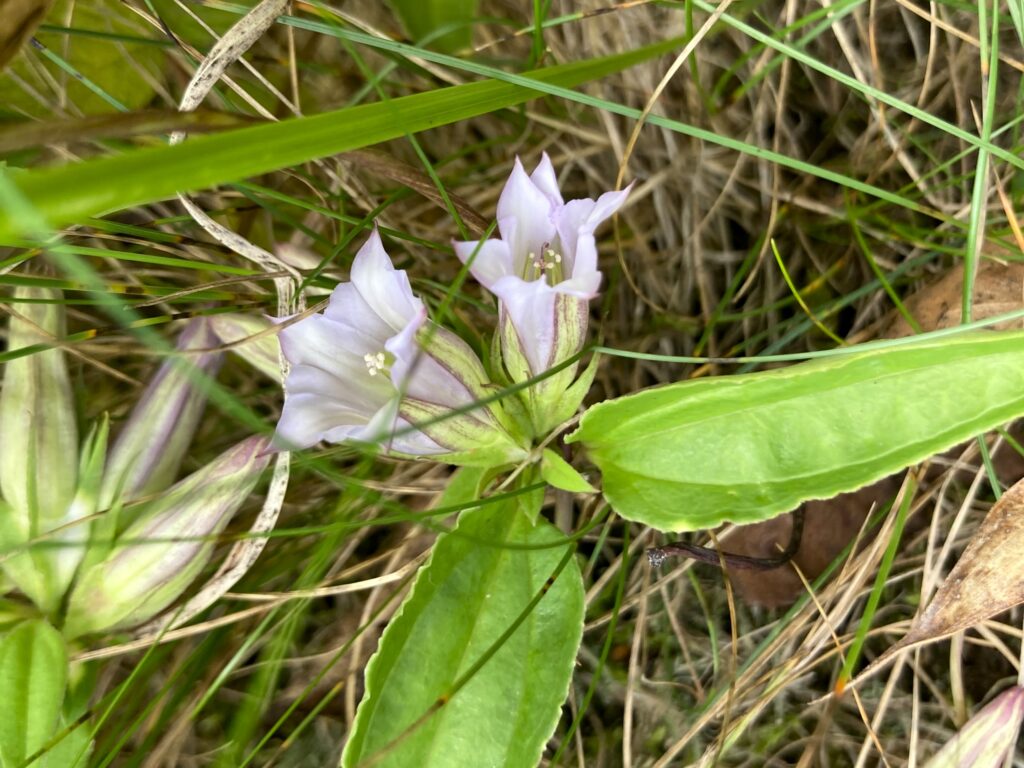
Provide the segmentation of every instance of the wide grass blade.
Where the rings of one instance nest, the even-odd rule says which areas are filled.
[[[680,39],[671,39],[620,54],[536,70],[519,77],[516,84],[492,81],[471,83],[331,112],[195,138],[180,145],[147,148],[67,166],[10,175],[26,200],[55,228],[95,215],[169,198],[178,192],[195,190],[295,165],[312,159],[356,149],[519,104],[541,95],[539,90],[525,85],[523,79],[569,87],[608,75],[671,50],[680,45]],[[0,242],[9,242],[25,233],[23,224],[10,208],[0,209]]]

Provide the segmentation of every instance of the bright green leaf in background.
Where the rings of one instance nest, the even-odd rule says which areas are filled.
[[[443,52],[450,53],[467,48],[471,45],[472,29],[470,25],[477,9],[477,0],[390,0],[390,4],[395,8],[411,38],[415,41],[424,42],[429,40],[427,47]],[[435,38],[435,33],[448,27],[457,27]]]
[[[67,678],[67,656],[63,640],[58,632],[45,621],[31,620],[21,624],[0,641],[0,768],[22,768],[27,758],[39,751],[53,738],[58,726]],[[40,762],[34,761],[33,766],[39,766]]]
[[[712,528],[726,521],[746,523],[767,519],[812,499],[822,499],[853,490],[1024,414],[1024,332],[982,332],[962,336],[887,347],[825,359],[770,372],[703,379],[658,387],[596,405],[587,412],[568,442],[581,442],[603,474],[603,493],[619,515],[668,532]]]
[[[464,511],[455,530],[438,539],[428,564],[420,570],[410,596],[382,635],[379,648],[366,669],[366,691],[341,762],[349,768],[371,760],[375,766],[433,768],[535,765],[557,722],[567,692],[582,632],[584,596],[580,570],[566,544],[550,546],[564,536],[543,518],[534,525],[510,501]],[[512,634],[479,669],[473,669],[523,613],[566,557],[570,558],[561,573]]]

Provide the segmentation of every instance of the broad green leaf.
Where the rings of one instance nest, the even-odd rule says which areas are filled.
[[[470,46],[472,29],[470,25],[477,9],[477,0],[390,0],[390,4],[395,8],[411,38],[426,43],[430,48],[449,53]],[[437,32],[456,25],[462,25],[440,36],[436,36]]]
[[[545,449],[542,454],[541,475],[545,482],[559,489],[577,493],[595,493],[596,489],[574,468],[555,452],[550,449]]]
[[[460,505],[471,502],[479,498],[488,480],[496,474],[494,469],[483,467],[467,467],[458,467],[448,479],[443,493],[437,504],[441,508]]]
[[[582,631],[584,593],[580,573],[574,556],[515,631],[478,670],[474,668],[542,590],[567,553],[565,544],[543,547],[564,537],[544,519],[534,525],[510,503],[489,504],[462,513],[456,530],[438,539],[429,562],[420,570],[410,596],[385,631],[366,672],[366,691],[341,761],[348,768],[370,762],[377,767],[457,768],[536,765],[559,717],[566,696]],[[460,688],[460,678],[473,673]]]
[[[21,624],[0,641],[0,756],[0,765],[4,768],[21,768],[27,758],[43,748],[56,732],[65,691],[68,661],[63,639],[53,627],[41,620],[32,620]],[[41,761],[33,761],[33,765],[38,766]]]
[[[622,517],[670,532],[711,528],[727,521],[746,523],[767,519],[812,499],[824,499],[868,484],[1024,413],[1024,332],[983,332],[948,338],[875,348],[764,373],[718,377],[658,387],[594,406],[583,416],[580,427],[567,441],[583,443],[603,475],[603,494]]]
[[[490,80],[451,87],[317,115],[193,138],[176,146],[147,147],[112,156],[55,168],[10,173],[10,178],[30,205],[34,207],[54,226],[85,220],[90,216],[165,199],[178,192],[194,190],[276,170],[320,157],[344,152],[519,104],[539,96],[541,92],[524,84]],[[522,76],[543,83],[571,87],[621,70],[679,47],[680,39],[672,39],[620,54],[536,70]],[[23,233],[17,214],[8,207],[0,207],[0,242],[6,242]]]
[[[86,766],[92,749],[91,733],[89,724],[82,724],[69,731],[58,741],[49,748],[40,759],[32,764],[33,768],[78,768]],[[66,718],[61,718],[57,731],[62,732],[69,726]]]

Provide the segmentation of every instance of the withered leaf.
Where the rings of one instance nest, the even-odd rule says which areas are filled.
[[[915,618],[908,633],[863,673],[862,677],[885,662],[896,652],[935,641],[971,627],[1024,602],[1024,480],[1020,480],[1001,497],[992,508],[955,566],[939,588],[934,598],[927,608]]]

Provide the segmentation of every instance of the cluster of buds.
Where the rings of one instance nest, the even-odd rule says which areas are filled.
[[[64,317],[59,292],[41,288],[18,288],[8,334],[9,348],[17,356],[6,364],[0,404],[0,573],[44,612],[55,618],[66,607],[65,635],[69,637],[137,625],[157,615],[180,596],[211,557],[214,539],[248,496],[269,460],[267,439],[251,437],[172,487],[205,407],[208,380],[220,365],[219,353],[201,352],[220,343],[205,319],[190,320],[179,337],[178,352],[159,367],[108,453],[106,419],[92,430],[79,453],[77,421],[64,352],[54,344],[64,336]]]
[[[477,280],[498,299],[501,361],[492,384],[481,361],[463,340],[429,321],[422,301],[413,294],[405,271],[395,270],[375,230],[354,259],[350,281],[336,286],[325,312],[290,321],[279,333],[284,354],[292,368],[285,383],[286,400],[275,440],[279,447],[302,448],[318,443],[361,442],[400,456],[426,456],[453,464],[500,466],[522,460],[535,437],[547,434],[577,410],[593,376],[593,367],[578,380],[575,358],[585,344],[590,300],[597,295],[601,283],[594,232],[624,204],[630,190],[606,193],[598,199],[563,201],[550,159],[545,154],[533,174],[528,176],[518,159],[497,204],[499,239],[454,243],[455,251]],[[502,401],[494,395],[506,383],[525,384],[515,402]]]

